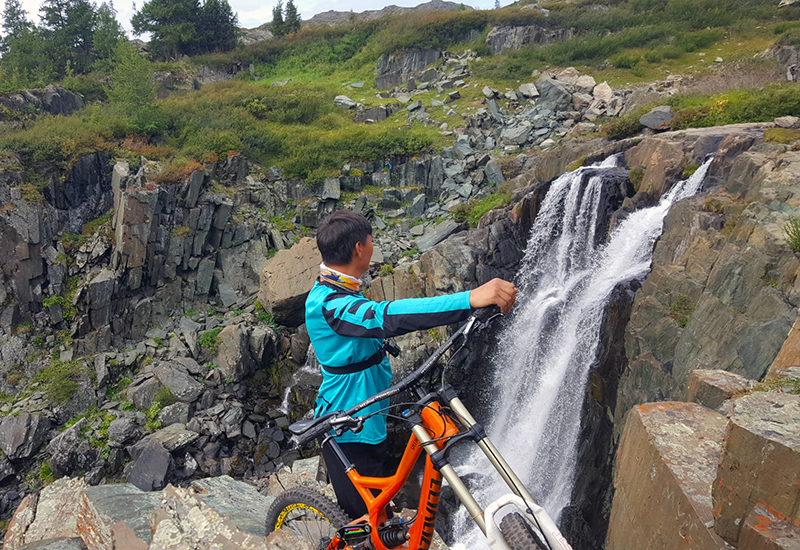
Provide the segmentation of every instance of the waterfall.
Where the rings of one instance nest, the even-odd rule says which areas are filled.
[[[589,373],[595,361],[604,312],[613,289],[621,283],[645,277],[650,271],[654,242],[661,235],[664,219],[672,204],[695,194],[700,188],[710,161],[706,162],[690,178],[675,185],[656,206],[633,212],[616,227],[604,244],[596,244],[597,219],[604,171],[614,166],[616,161],[613,157],[599,166],[581,168],[562,175],[553,182],[532,228],[528,247],[515,283],[521,289],[512,317],[500,335],[498,349],[493,357],[495,380],[491,392],[494,402],[487,425],[488,434],[537,500],[555,520],[570,500],[576,466],[581,413]],[[482,507],[510,490],[496,475],[484,476],[487,471],[495,473],[485,458],[476,448],[467,456],[460,456],[459,472],[479,481],[471,483],[471,488]],[[485,540],[464,512],[454,523],[455,548],[487,548]]]
[[[301,381],[309,376],[317,376],[321,379],[322,374],[320,365],[317,359],[312,343],[308,349],[306,361],[302,367],[292,375],[292,381],[285,386],[282,402],[278,409],[283,414],[289,416],[291,413],[291,396],[294,389]]]

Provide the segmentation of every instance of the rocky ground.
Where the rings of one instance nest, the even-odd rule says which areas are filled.
[[[438,154],[343,166],[341,175],[317,187],[285,179],[277,167],[263,168],[236,154],[175,184],[158,183],[159,164],[145,159],[111,162],[103,152],[86,156],[64,174],[55,174],[40,197],[30,200],[24,168],[18,159],[4,160],[0,172],[0,332],[0,389],[3,393],[0,427],[0,516],[9,519],[25,497],[27,501],[8,532],[18,546],[34,542],[35,500],[43,487],[67,491],[69,502],[80,502],[82,518],[123,478],[129,484],[119,491],[144,495],[149,510],[160,503],[162,510],[142,525],[114,530],[116,521],[64,534],[74,547],[105,548],[114,537],[139,537],[129,548],[167,548],[155,534],[176,541],[207,528],[184,522],[202,510],[202,479],[233,476],[272,492],[275,474],[301,457],[283,429],[312,405],[317,379],[312,371],[297,370],[306,360],[309,339],[303,325],[302,303],[320,262],[311,235],[322,217],[342,206],[365,213],[375,224],[376,253],[367,280],[374,299],[394,299],[470,289],[496,276],[513,278],[549,181],[569,167],[622,152],[626,168],[643,172],[637,186],[628,178],[607,206],[611,224],[639,207],[651,204],[705,154],[718,151],[710,193],[673,209],[656,250],[653,273],[615,320],[620,348],[597,371],[585,409],[586,442],[586,471],[577,487],[575,530],[603,531],[610,507],[610,471],[625,412],[644,401],[681,397],[693,368],[717,366],[759,379],[781,346],[797,311],[794,286],[797,261],[781,233],[782,224],[794,210],[793,148],[763,141],[765,125],[657,135],[612,143],[595,138],[593,119],[627,112],[643,97],[671,93],[682,85],[678,76],[643,90],[617,90],[568,68],[510,90],[483,89],[483,106],[459,128],[440,128],[456,134],[456,143]],[[452,96],[470,84],[466,56],[456,57],[426,52],[384,60],[378,71],[393,102],[368,110],[346,97],[336,101],[365,123],[404,108],[408,119],[429,122],[432,109],[450,110],[449,103],[422,105],[414,96],[431,87]],[[443,337],[439,332],[406,336],[401,343],[408,350],[394,366],[399,372],[418,362]],[[465,215],[477,202],[501,191],[512,202],[490,212],[469,232]],[[670,119],[663,108],[643,117],[642,123],[660,133]],[[236,524],[244,548],[266,548],[256,533]],[[681,327],[672,309],[682,298],[693,306]],[[468,367],[459,384],[468,386],[487,374]],[[777,121],[792,128],[797,119]]]

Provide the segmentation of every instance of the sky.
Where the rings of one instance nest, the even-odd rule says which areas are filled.
[[[302,19],[309,19],[315,14],[331,10],[360,12],[368,10],[377,10],[392,4],[405,7],[413,7],[428,0],[295,0],[295,4],[299,9]],[[272,17],[271,11],[277,0],[228,0],[234,12],[238,13],[240,27],[253,28],[270,21]],[[131,29],[130,21],[134,13],[134,5],[141,7],[145,0],[115,0],[114,5],[118,13],[117,19],[129,33]],[[22,0],[23,7],[28,13],[28,18],[38,23],[38,14],[41,4],[41,0]],[[490,9],[494,7],[494,0],[466,0],[464,4],[481,9]],[[509,4],[509,0],[501,1],[501,5]],[[104,0],[92,0],[98,5]],[[0,4],[5,5],[4,0],[0,0]]]

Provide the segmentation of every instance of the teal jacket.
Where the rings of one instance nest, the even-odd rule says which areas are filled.
[[[392,373],[388,357],[383,350],[384,339],[412,332],[463,321],[470,316],[469,292],[426,298],[376,302],[367,299],[363,295],[326,282],[317,281],[306,299],[306,326],[318,360],[322,366],[323,381],[319,390],[315,413],[316,417],[331,411],[348,409],[391,385]],[[362,431],[356,434],[348,431],[336,440],[342,442],[377,444],[386,439],[386,417],[378,413],[367,420]],[[363,410],[360,414],[365,415],[389,406],[387,399]]]

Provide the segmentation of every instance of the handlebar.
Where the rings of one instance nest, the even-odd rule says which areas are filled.
[[[465,323],[418,368],[404,377],[397,383],[361,402],[346,411],[333,411],[315,419],[296,422],[289,427],[290,432],[295,435],[300,445],[310,442],[334,429],[356,428],[363,423],[363,419],[352,418],[355,414],[369,406],[399,394],[416,384],[453,345],[463,335],[466,341],[475,330],[480,330],[486,326],[495,318],[501,315],[500,310],[496,305],[476,310]]]

